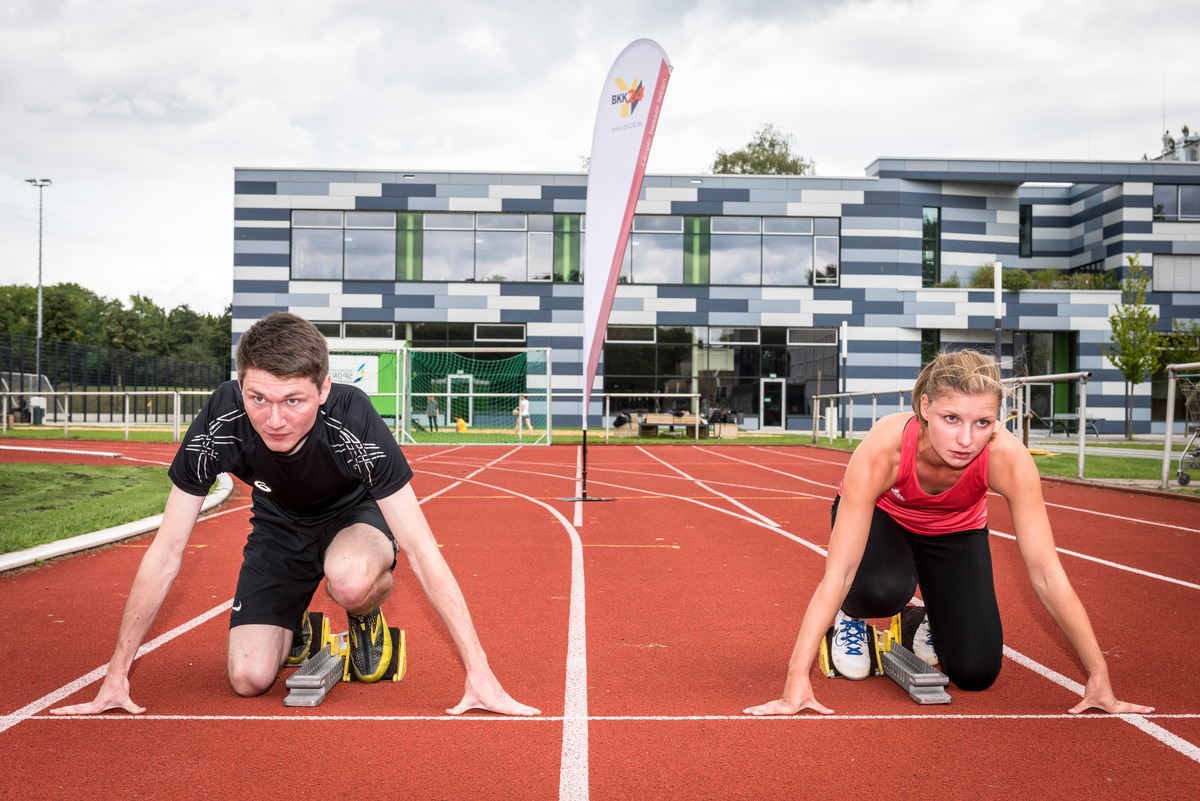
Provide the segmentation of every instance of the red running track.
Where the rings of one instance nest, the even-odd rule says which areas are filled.
[[[409,448],[418,496],[465,593],[494,671],[515,698],[543,709],[540,719],[509,719],[478,712],[458,719],[443,714],[461,696],[463,675],[454,646],[406,568],[397,568],[397,590],[385,605],[390,623],[407,631],[409,672],[399,685],[338,685],[317,709],[285,709],[283,681],[261,698],[239,699],[223,679],[228,609],[248,525],[248,494],[243,486],[197,526],[181,572],[133,672],[133,698],[149,711],[75,720],[51,717],[47,708],[92,697],[112,647],[124,599],[148,536],[0,576],[1,655],[9,669],[0,712],[0,796],[28,798],[226,798],[243,795],[297,799],[361,793],[369,797],[539,799],[773,798],[950,797],[975,798],[1181,798],[1200,783],[1200,718],[1193,695],[1191,624],[1200,612],[1200,505],[1181,499],[1048,481],[1043,486],[1064,564],[1093,621],[1120,698],[1157,706],[1151,716],[1068,715],[1084,677],[1072,650],[1033,595],[1015,547],[1007,510],[999,498],[990,505],[993,555],[1008,658],[996,686],[981,694],[950,689],[952,704],[920,707],[885,677],[859,682],[815,678],[818,697],[838,714],[757,719],[739,711],[778,694],[803,609],[820,575],[829,531],[829,505],[848,455],[818,448],[620,446],[589,448],[588,496],[613,501],[576,504],[579,448]],[[152,462],[168,462],[174,445],[72,444]],[[0,461],[122,461],[53,453],[63,442],[43,442],[35,453],[0,450]]]

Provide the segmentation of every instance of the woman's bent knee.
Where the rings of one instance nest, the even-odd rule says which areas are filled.
[[[233,691],[238,695],[244,697],[252,697],[260,695],[266,692],[273,686],[278,674],[278,666],[253,666],[245,664],[230,664],[228,670],[228,680]]]

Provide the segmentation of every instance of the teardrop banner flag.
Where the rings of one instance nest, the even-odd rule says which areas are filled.
[[[662,48],[650,39],[638,39],[627,46],[617,57],[605,81],[598,108],[589,163],[585,211],[583,349],[585,362],[583,396],[583,429],[586,435],[590,398],[633,217],[672,66]]]

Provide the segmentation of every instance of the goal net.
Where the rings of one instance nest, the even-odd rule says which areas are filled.
[[[549,444],[551,439],[550,386],[550,353],[548,348],[505,349],[495,348],[465,350],[411,348],[404,351],[406,381],[403,402],[407,412],[401,421],[401,441],[419,444]]]

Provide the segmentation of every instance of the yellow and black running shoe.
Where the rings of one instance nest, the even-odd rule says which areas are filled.
[[[292,646],[286,662],[286,666],[296,666],[302,664],[310,654],[312,639],[312,628],[309,615],[307,611],[302,616],[301,635],[294,635]]]
[[[393,648],[392,637],[379,607],[360,617],[348,614],[349,630],[348,634],[350,663],[356,679],[365,683],[375,682],[383,678],[391,663]]]

